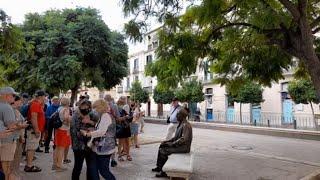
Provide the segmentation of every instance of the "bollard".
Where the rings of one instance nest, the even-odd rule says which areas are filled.
[[[267,120],[268,127],[270,127],[270,120]]]
[[[257,121],[255,119],[254,122],[254,126],[256,126]]]
[[[297,123],[295,119],[294,118],[293,123],[294,129],[297,129]]]

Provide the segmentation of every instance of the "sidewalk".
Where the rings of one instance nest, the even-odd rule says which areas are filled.
[[[320,142],[316,141],[259,135],[198,128],[193,128],[193,137],[192,148],[195,152],[193,180],[277,180],[296,180],[304,177],[320,168]],[[118,162],[118,166],[110,169],[117,176],[117,180],[152,180],[159,179],[154,177],[155,173],[151,172],[151,168],[155,167],[158,147],[162,138],[165,137],[167,126],[158,124],[145,123],[145,133],[139,135],[142,144],[139,149],[133,148],[131,150],[133,161]],[[69,171],[61,172],[56,172],[51,170],[52,160],[52,154],[37,153],[38,158],[34,163],[39,166],[44,170],[40,173],[25,173],[22,171],[25,161],[20,168],[24,180],[70,180],[73,166],[73,155],[71,150],[68,157],[72,159],[72,164],[67,165]],[[81,176],[81,180],[85,180],[86,166],[84,165]]]
[[[299,139],[315,140],[320,141],[320,131],[300,130],[295,129],[277,128],[266,127],[256,126],[243,125],[231,124],[216,123],[210,122],[212,123],[206,122],[198,122],[190,121],[191,124],[196,128],[218,130],[236,132],[255,134],[272,136],[283,137]],[[145,122],[157,124],[167,124],[165,119],[155,118],[146,117]]]

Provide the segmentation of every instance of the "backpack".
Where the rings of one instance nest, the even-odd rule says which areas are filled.
[[[50,121],[52,125],[53,128],[56,129],[60,128],[62,125],[63,124],[60,118],[59,111],[57,111],[53,113],[50,117]]]
[[[21,107],[21,113],[24,118],[28,118],[28,112],[30,108],[30,104],[28,103],[24,105]]]

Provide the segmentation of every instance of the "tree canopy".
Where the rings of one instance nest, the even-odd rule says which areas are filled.
[[[203,90],[203,85],[195,79],[190,79],[192,80],[188,81],[182,83],[180,89],[179,87],[175,93],[175,96],[182,102],[194,103],[201,102],[204,100],[204,94],[202,90]]]
[[[154,89],[153,96],[154,101],[157,103],[166,104],[170,104],[175,95],[174,96],[174,91],[170,89],[168,90],[161,90],[157,85]]]
[[[261,85],[248,81],[240,86],[239,89],[229,91],[230,96],[234,98],[232,99],[236,102],[241,103],[248,103],[255,104],[263,102],[263,98],[262,93],[263,91]],[[229,89],[229,87],[227,84],[227,88]]]
[[[130,99],[135,102],[144,103],[148,102],[149,100],[149,95],[147,90],[143,89],[140,82],[138,81],[134,81],[132,84],[132,86],[129,92],[130,92]]]
[[[55,92],[72,90],[72,99],[73,99],[79,87],[84,84],[89,87],[96,87],[100,89],[109,89],[121,82],[121,79],[127,75],[127,58],[128,48],[121,33],[111,31],[104,22],[96,9],[86,8],[78,8],[76,9],[50,10],[45,12],[44,14],[32,13],[26,15],[25,20],[22,26],[26,41],[33,46],[31,54],[26,57],[19,60],[20,67],[16,73],[12,74],[13,79],[16,78],[27,77],[28,81],[32,81],[43,87],[50,92]],[[17,87],[22,90],[31,87],[25,87],[25,81],[19,81]]]
[[[306,79],[299,79],[301,80],[296,80],[289,83],[288,90],[289,93],[291,97],[296,104],[300,104],[300,103],[304,104],[308,104],[312,102],[317,103],[319,103],[319,98],[317,98],[315,89],[311,81]]]
[[[294,102],[298,104],[302,103],[303,104],[310,104],[311,109],[312,111],[314,127],[317,129],[318,129],[318,123],[316,118],[315,120],[314,109],[312,103],[319,103],[320,101],[320,99],[317,97],[315,89],[311,81],[307,78],[308,79],[303,79],[297,80],[290,82],[288,87],[288,91]]]
[[[299,58],[299,64],[305,66],[310,75],[318,96],[320,97],[320,38],[315,35],[320,29],[320,2],[316,0],[297,0],[293,1],[285,0],[209,0],[193,1],[165,0],[161,1],[153,0],[123,0],[123,10],[126,15],[136,15],[126,26],[126,32],[135,40],[141,40],[146,24],[146,19],[156,16],[163,25],[159,33],[160,44],[157,50],[158,61],[151,65],[148,74],[157,77],[160,86],[169,87],[176,86],[178,81],[195,72],[198,59],[206,59],[212,62],[211,70],[217,74],[220,83],[225,84],[236,79],[250,79],[265,85],[271,86],[271,82],[283,78],[282,71],[290,66],[294,57]],[[185,2],[189,3],[185,13],[183,7]]]
[[[18,66],[18,65],[15,60],[17,59],[17,52],[20,52],[23,48],[24,43],[25,43],[21,30],[16,26],[11,23],[9,17],[4,11],[0,9],[0,86],[4,85],[8,85],[10,83],[8,79],[7,74],[15,71]]]

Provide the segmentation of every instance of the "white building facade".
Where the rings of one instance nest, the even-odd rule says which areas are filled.
[[[242,104],[242,124],[254,124],[268,126],[292,126],[296,121],[296,126],[303,128],[313,128],[313,119],[310,106],[309,104],[295,104],[290,97],[287,90],[288,84],[293,78],[293,74],[291,70],[283,72],[285,79],[278,82],[272,83],[272,87],[263,87],[263,97],[264,101],[260,104]],[[228,98],[225,87],[212,83],[214,76],[208,71],[210,64],[204,60],[200,61],[196,72],[193,76],[203,83],[203,91],[205,95],[205,100],[197,105],[201,112],[201,121],[207,121],[229,123],[240,123],[240,104],[228,102]],[[150,102],[143,104],[142,108],[146,111],[146,115],[151,116],[158,116],[158,106],[153,100],[153,90],[157,84],[157,80],[156,77],[145,76],[145,68],[147,64],[156,60],[155,51],[159,44],[157,36],[157,31],[159,28],[149,32],[146,36],[145,45],[145,49],[129,55],[128,64],[129,62],[129,75],[123,79],[121,84],[116,87],[116,98],[123,96],[129,96],[129,92],[132,82],[139,80],[143,88],[147,89],[150,93]],[[320,114],[319,104],[313,104],[315,114]],[[168,112],[171,105],[164,105],[164,117]]]

